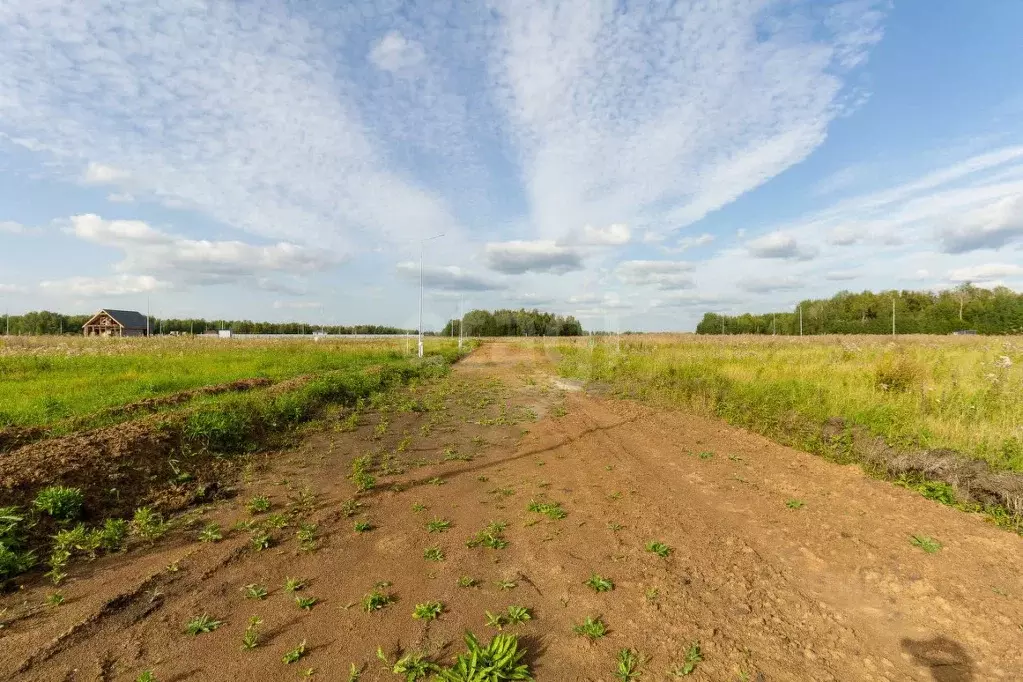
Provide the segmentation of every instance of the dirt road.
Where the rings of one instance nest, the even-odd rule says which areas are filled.
[[[669,680],[697,641],[702,654],[690,680],[1023,680],[1023,540],[975,517],[934,503],[911,492],[713,421],[595,396],[555,379],[544,357],[511,345],[489,344],[459,365],[449,380],[410,392],[381,413],[366,412],[354,433],[317,425],[297,450],[261,457],[237,498],[200,510],[202,520],[147,549],[79,565],[62,590],[66,602],[58,607],[41,606],[53,587],[38,579],[0,602],[0,678],[16,680],[133,680],[146,669],[159,680],[295,680],[312,668],[313,679],[348,680],[352,664],[362,680],[398,680],[376,659],[376,652],[419,650],[449,661],[466,630],[489,634],[485,614],[516,605],[531,608],[533,620],[504,628],[523,639],[536,680],[613,680],[617,651],[637,648],[646,659],[641,680]],[[271,548],[254,552],[247,532],[235,524],[278,511],[288,515]],[[347,477],[353,458],[369,453],[375,458],[376,487],[359,495]],[[467,548],[466,540],[493,520],[506,522],[504,549]],[[206,635],[182,634],[187,620],[205,612],[225,624]],[[591,642],[572,628],[598,614],[609,627],[606,636]],[[359,601],[376,587],[397,601],[374,613],[363,612]],[[288,576],[307,582],[299,593],[319,600],[303,611],[282,587]],[[560,503],[567,516],[553,520],[526,509],[532,499]],[[435,622],[411,618],[416,603],[442,601],[445,610]],[[243,651],[241,636],[251,616],[261,618],[259,647]],[[196,528],[213,520],[226,530],[222,542],[198,543]],[[300,522],[317,524],[315,548],[300,549],[295,536]],[[270,513],[252,516],[244,502],[260,493],[272,501]],[[614,590],[598,593],[583,583],[595,573],[613,580]],[[933,554],[911,544],[911,536],[934,538],[943,546]],[[244,585],[266,585],[266,599],[246,599]],[[305,640],[305,656],[287,665],[281,657]],[[652,540],[671,548],[665,559],[645,549]],[[450,520],[450,529],[430,533],[430,520]],[[430,562],[423,550],[439,547],[444,559]],[[474,587],[459,586],[459,577],[473,577]],[[353,528],[360,519],[372,526],[363,533]]]

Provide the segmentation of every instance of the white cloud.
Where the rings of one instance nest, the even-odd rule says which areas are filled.
[[[200,282],[206,276],[208,284],[232,281],[259,273],[271,271],[301,274],[326,269],[335,263],[334,258],[328,254],[286,242],[264,245],[255,245],[237,241],[217,241],[188,239],[158,230],[141,220],[106,220],[94,213],[70,217],[70,232],[80,238],[124,251],[125,259],[116,267],[123,272],[138,272],[159,273],[181,280],[185,283]]]
[[[0,283],[0,294],[20,294],[27,293],[28,289],[24,286],[11,284],[6,284]]]
[[[577,232],[571,232],[563,239],[559,243],[567,245],[590,246],[620,246],[629,243],[631,239],[631,231],[628,225],[621,223],[615,223],[603,228],[587,225]]]
[[[954,220],[954,224],[942,228],[939,232],[944,250],[949,253],[960,253],[983,249],[996,249],[1015,241],[1023,241],[1023,196],[1007,197],[957,216]]]
[[[1023,267],[1017,264],[997,263],[986,264],[955,269],[950,272],[948,278],[954,282],[990,282],[998,280],[1023,278]]]
[[[74,295],[90,297],[105,296],[115,296],[147,293],[170,289],[174,285],[167,281],[160,280],[155,277],[148,275],[119,274],[114,276],[92,277],[78,276],[60,280],[52,280],[42,281],[39,286],[42,291],[47,294],[66,296]]]
[[[107,201],[114,203],[132,203],[135,201],[135,197],[129,193],[112,193],[107,196]]]
[[[793,276],[782,276],[780,277],[752,277],[740,279],[738,283],[739,288],[750,293],[765,293],[783,291],[791,291],[800,289],[806,286],[805,281]]]
[[[484,253],[488,266],[493,270],[507,274],[520,274],[531,272],[562,274],[583,268],[582,255],[575,250],[562,246],[550,240],[528,241],[517,240],[505,242],[489,243],[485,245]]]
[[[816,254],[816,249],[801,245],[791,234],[775,231],[750,241],[746,245],[751,255],[760,258],[772,258],[798,260],[805,260],[812,259]]]
[[[278,300],[273,302],[273,309],[280,309],[305,310],[322,308],[322,304],[320,302],[312,301],[282,301]]]
[[[504,299],[512,303],[526,307],[539,306],[547,306],[553,304],[556,299],[550,295],[531,292],[526,292],[522,293],[512,293],[505,296]]]
[[[475,273],[468,272],[457,266],[425,266],[422,272],[423,283],[426,288],[450,291],[476,292],[496,290],[505,288],[505,284]],[[408,261],[399,263],[396,268],[399,274],[418,283],[420,276],[420,263]]]
[[[0,232],[4,232],[14,234],[18,234],[25,233],[27,230],[22,224],[11,221],[0,221]]]
[[[681,261],[631,260],[620,263],[615,271],[618,278],[624,283],[635,286],[653,286],[659,289],[666,290],[693,287],[692,273],[693,263]]]
[[[125,181],[130,177],[129,173],[115,167],[94,162],[89,164],[83,174],[82,179],[86,184],[94,184],[98,185],[107,184],[114,184]]]
[[[395,72],[416,66],[423,62],[424,58],[423,48],[417,42],[407,39],[399,31],[390,31],[375,44],[369,54],[369,59],[376,67],[385,71]]]
[[[856,270],[838,270],[829,272],[824,275],[825,279],[832,281],[845,281],[857,279],[863,274]]]

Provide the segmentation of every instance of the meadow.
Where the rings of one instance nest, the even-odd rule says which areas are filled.
[[[104,410],[184,391],[249,379],[260,379],[275,383],[292,378],[335,371],[358,371],[371,366],[405,359],[406,343],[400,339],[311,341],[307,339],[232,340],[177,337],[145,339],[89,339],[69,337],[12,337],[0,341],[0,428],[45,426],[60,432],[59,422],[75,421],[75,428],[105,424],[87,418]],[[431,339],[429,351],[447,349],[450,343]]]

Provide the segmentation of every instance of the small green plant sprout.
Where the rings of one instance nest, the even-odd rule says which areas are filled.
[[[56,485],[44,488],[37,495],[33,504],[37,510],[44,512],[56,520],[63,522],[75,520],[79,517],[84,501],[84,497],[80,489]]]
[[[655,587],[653,587],[646,589],[644,595],[646,601],[651,604],[655,604],[659,597],[659,589]]]
[[[659,541],[649,541],[645,547],[646,551],[653,553],[662,558],[667,558],[673,551],[671,547]]]
[[[248,624],[242,638],[242,646],[243,650],[250,650],[256,648],[259,644],[259,634],[258,629],[263,621],[256,616],[252,616],[249,620]]]
[[[165,570],[169,573],[178,573],[181,569],[179,561],[175,561],[167,565]]]
[[[199,616],[196,616],[189,620],[184,630],[185,634],[195,636],[212,632],[224,624],[224,622],[215,619],[205,613]]]
[[[479,482],[488,482],[489,478],[484,475],[482,475],[477,478],[478,483]]]
[[[425,680],[434,668],[434,666],[423,653],[408,653],[396,660],[391,670],[395,675],[403,675],[406,682],[415,682],[419,680]]]
[[[576,634],[584,636],[588,638],[592,641],[601,638],[607,634],[607,627],[600,616],[593,617],[589,615],[584,622],[574,627],[573,630]]]
[[[260,584],[247,584],[242,589],[243,593],[246,598],[256,600],[262,600],[266,598],[268,594],[268,591],[266,587]]]
[[[710,451],[703,451],[698,453],[697,457],[702,460],[706,460],[710,459],[714,457],[714,453]]]
[[[444,608],[442,603],[438,601],[427,601],[427,602],[416,605],[413,614],[413,618],[419,620],[424,620],[429,621],[437,619],[443,611]]]
[[[361,676],[361,672],[359,668],[353,663],[350,664],[349,674],[347,682],[359,682]]]
[[[624,526],[616,522],[609,522],[606,527],[613,532],[617,532],[625,528]]]
[[[354,530],[359,533],[363,533],[371,531],[373,529],[373,525],[367,520],[363,519],[355,522],[354,526]]]
[[[590,577],[584,584],[586,585],[598,593],[612,591],[614,588],[614,582],[610,579],[594,573]]]
[[[152,671],[146,670],[139,674],[136,678],[136,682],[157,682],[157,679]]]
[[[168,531],[168,524],[164,523],[162,516],[154,511],[149,507],[140,507],[135,511],[131,524],[131,529],[134,535],[144,540],[156,540]]]
[[[520,624],[533,619],[530,609],[526,607],[518,606],[508,606],[506,614],[506,619],[509,624]]]
[[[304,610],[309,611],[318,603],[318,599],[315,597],[306,597],[296,596],[295,599],[296,604],[300,609]]]
[[[379,589],[375,589],[363,597],[362,603],[363,609],[368,613],[381,610],[392,603],[395,597],[383,592]]]
[[[293,593],[304,589],[307,585],[307,581],[304,579],[291,577],[287,577],[284,584],[283,588],[286,592]]]
[[[412,511],[418,513],[424,511],[428,508],[426,505],[420,502],[412,504]]]
[[[797,510],[803,507],[805,504],[804,502],[798,499],[790,499],[785,502],[787,508],[790,509]]]
[[[425,549],[423,555],[426,560],[438,562],[445,560],[445,556],[441,548],[436,546]]]
[[[353,499],[350,499],[341,504],[340,510],[346,517],[350,518],[354,516],[363,505],[359,502]]]
[[[910,536],[910,544],[921,549],[925,552],[930,554],[937,553],[942,547],[942,543],[928,536],[916,535]]]
[[[688,676],[696,670],[698,664],[703,661],[703,657],[699,642],[695,642],[686,649],[684,655],[682,665],[672,671],[672,675],[676,677]]]
[[[271,547],[273,543],[273,538],[268,532],[261,530],[255,530],[250,537],[250,545],[253,550],[259,552],[267,549]]]
[[[452,525],[450,520],[436,518],[425,524],[429,533],[441,533],[449,529]]]
[[[498,633],[487,645],[483,646],[471,632],[464,635],[468,652],[459,654],[452,667],[444,669],[436,668],[434,672],[439,682],[472,682],[478,680],[533,681],[528,664],[521,663],[527,652],[519,649],[517,637],[509,634]]]
[[[54,606],[54,607],[62,605],[65,601],[64,595],[59,591],[55,591],[47,596],[45,601],[48,606]]]
[[[295,648],[286,652],[282,658],[282,662],[286,664],[291,664],[297,662],[306,655],[306,641],[304,640],[295,647]]]
[[[428,480],[427,483],[438,486],[443,485],[447,482],[439,477],[433,477]]]
[[[630,682],[637,679],[640,676],[639,669],[643,662],[643,656],[636,650],[625,648],[619,651],[616,658],[617,665],[615,676],[621,682]]]
[[[607,465],[604,467],[606,471],[610,472],[614,470],[614,465]]]
[[[312,551],[316,549],[317,545],[317,538],[316,534],[319,527],[315,524],[300,523],[299,528],[296,532],[296,536],[298,540],[301,551]]]
[[[472,548],[482,546],[494,549],[502,549],[508,546],[508,541],[504,539],[502,534],[507,526],[506,522],[491,521],[487,527],[477,533],[467,541],[466,546]]]
[[[264,529],[281,529],[287,527],[289,524],[289,519],[287,515],[282,513],[275,513],[267,516],[260,525]]]
[[[558,502],[540,502],[533,500],[528,505],[527,510],[545,515],[552,520],[557,520],[564,519],[567,515]]]
[[[311,678],[316,675],[316,670],[313,666],[305,669],[302,673],[302,677],[307,678]]]
[[[370,460],[369,456],[365,455],[355,459],[352,464],[352,472],[349,477],[355,485],[359,492],[364,492],[372,489],[375,485],[376,481],[375,477],[369,474]]]
[[[223,536],[221,528],[217,523],[208,523],[203,528],[198,537],[200,542],[209,543],[214,543],[222,540]]]
[[[503,630],[505,623],[505,617],[504,613],[494,614],[489,611],[485,611],[486,625],[488,627],[493,627],[500,631]]]
[[[475,587],[479,583],[476,579],[470,576],[462,576],[458,579],[457,583],[460,587],[467,588]]]
[[[268,497],[263,495],[253,497],[249,500],[246,506],[250,513],[254,514],[267,512],[271,507],[271,503]]]
[[[517,587],[517,582],[507,579],[503,579],[505,580],[496,581],[495,585],[497,586],[499,590],[506,591],[514,589]]]

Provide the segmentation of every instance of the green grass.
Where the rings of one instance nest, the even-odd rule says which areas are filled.
[[[604,637],[607,633],[607,627],[600,616],[588,616],[583,623],[575,626],[573,630],[576,634],[587,637],[592,641]]]
[[[212,632],[222,626],[225,622],[217,620],[206,614],[194,617],[187,622],[184,632],[189,635],[195,636]]]
[[[258,628],[264,621],[253,615],[250,619],[242,638],[242,646],[243,650],[250,650],[256,648],[259,644],[259,635]]]
[[[507,547],[509,543],[503,536],[503,532],[507,526],[506,522],[492,521],[486,527],[467,540],[466,547],[473,548],[482,546],[494,549],[503,549]]]
[[[450,520],[436,518],[426,524],[426,529],[431,533],[441,533],[449,529],[452,524]]]
[[[221,528],[217,523],[207,523],[198,536],[199,541],[207,543],[213,543],[222,540],[223,536]]]
[[[291,664],[297,662],[306,655],[306,641],[304,640],[295,647],[295,648],[288,651],[282,656],[282,662],[286,664]]]
[[[532,614],[530,609],[526,607],[512,605],[508,607],[505,617],[508,624],[520,624],[532,620]]]
[[[256,600],[262,600],[266,598],[268,594],[268,590],[265,586],[258,584],[250,584],[243,587],[242,590],[246,598]]]
[[[458,579],[457,583],[460,587],[467,588],[475,587],[478,583],[478,580],[470,576],[462,576]]]
[[[301,590],[305,588],[307,584],[307,581],[303,579],[291,577],[287,577],[284,584],[283,588],[286,592],[293,593]]]
[[[80,489],[56,485],[47,487],[38,492],[33,504],[37,510],[44,512],[59,521],[70,521],[79,517],[85,499]]]
[[[359,533],[363,533],[373,530],[373,525],[369,521],[365,520],[359,520],[354,523],[354,530]]]
[[[427,601],[427,602],[416,605],[413,614],[413,618],[419,620],[435,620],[440,616],[444,609],[443,604],[438,601]]]
[[[527,511],[535,512],[546,516],[552,520],[557,520],[564,519],[567,515],[558,502],[540,502],[533,500],[527,506]]]
[[[926,553],[932,554],[937,552],[942,549],[942,543],[928,536],[914,535],[910,537],[910,544],[922,550]]]
[[[306,597],[296,596],[295,599],[296,604],[300,609],[310,611],[317,604],[319,600],[314,597]]]
[[[260,495],[249,500],[246,506],[247,509],[250,513],[255,514],[267,512],[271,507],[271,502],[266,496]]]

